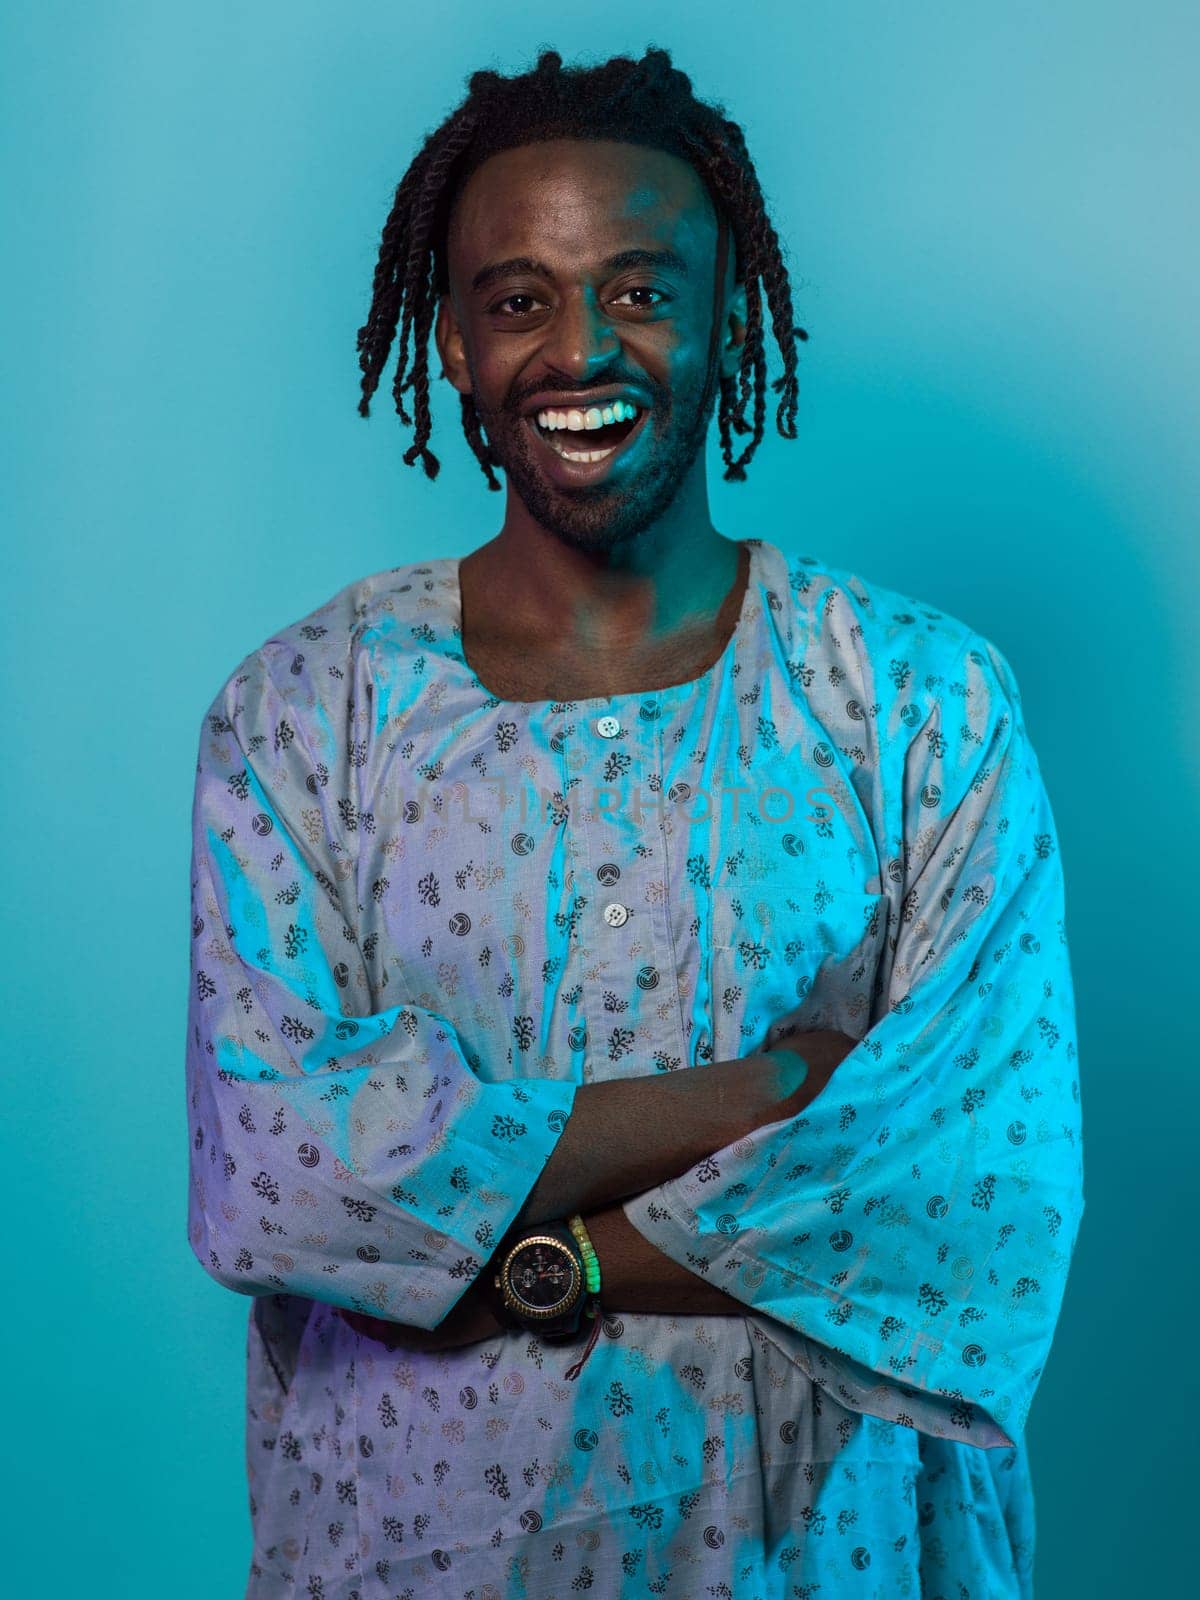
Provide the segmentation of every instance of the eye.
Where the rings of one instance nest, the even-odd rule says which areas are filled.
[[[650,285],[635,285],[621,292],[619,299],[631,294],[651,294],[659,296],[659,301],[655,304],[644,304],[632,308],[647,311],[657,309],[657,305],[669,301],[671,297],[667,295],[662,291]]]
[[[505,316],[518,318],[529,315],[529,312],[502,313],[501,308],[513,301],[521,300],[537,302],[536,297],[524,292],[518,292],[508,296],[501,300],[496,302],[488,308],[488,314],[494,314],[499,313]]]

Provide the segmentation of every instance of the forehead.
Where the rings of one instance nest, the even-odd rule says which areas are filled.
[[[559,139],[521,146],[494,154],[471,174],[454,204],[447,241],[452,272],[471,271],[487,259],[525,254],[554,258],[563,263],[604,256],[628,245],[659,245],[673,248],[688,259],[698,259],[712,252],[717,222],[706,188],[691,164],[669,152],[620,141]]]

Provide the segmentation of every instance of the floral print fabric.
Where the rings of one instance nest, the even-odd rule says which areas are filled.
[[[718,661],[694,682],[599,700],[498,701],[464,661],[456,558],[408,564],[356,581],[244,658],[204,714],[196,775],[187,1064],[191,1248],[216,1281],[249,1296],[246,1457],[255,1540],[246,1595],[564,1600],[567,1596],[1018,1595],[1030,1593],[1035,1520],[1023,1429],[1053,1334],[1083,1209],[1081,1125],[1073,998],[1056,830],[1009,663],[960,621],[818,560],[749,539],[750,578],[736,630]],[[388,1353],[337,1317],[336,1305],[432,1329],[457,1301],[516,1216],[567,1123],[578,1084],[746,1056],[798,1028],[836,1027],[859,1042],[817,1100],[623,1205],[627,1218],[660,1250],[746,1304],[744,1318],[610,1313],[577,1380],[563,1378],[580,1351],[516,1330],[459,1350]]]

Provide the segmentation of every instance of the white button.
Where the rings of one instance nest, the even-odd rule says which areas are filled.
[[[619,903],[608,903],[603,910],[603,915],[607,925],[613,927],[620,927],[628,920],[629,912],[625,906]]]
[[[615,716],[607,715],[598,719],[595,725],[596,731],[602,738],[614,738],[620,731],[620,722]]]

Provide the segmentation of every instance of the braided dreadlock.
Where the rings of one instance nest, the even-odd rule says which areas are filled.
[[[789,279],[741,129],[716,106],[695,99],[689,76],[672,66],[668,51],[651,46],[640,61],[620,55],[592,67],[564,68],[558,51],[543,48],[532,71],[508,78],[488,69],[470,74],[468,98],[428,137],[399,184],[383,231],[367,321],[357,332],[362,394],[357,410],[366,418],[400,320],[399,358],[392,390],[401,421],[413,424],[402,399],[409,387],[415,394],[415,441],[402,458],[410,466],[420,457],[428,479],[436,478],[440,461],[426,446],[431,432],[427,347],[438,298],[449,291],[446,238],[453,203],[470,173],[499,150],[556,138],[619,138],[679,155],[694,167],[729,226],[735,249],[735,277],[746,286],[746,334],[736,377],[719,376],[718,421],[726,480],[745,480],[745,469],[763,435],[766,373],[761,285],[765,291],[785,374],[771,385],[782,392],[775,421],[783,438],[796,438],[796,340],[809,337],[803,328],[794,327]],[[472,394],[460,394],[463,430],[492,490],[502,488],[492,469],[500,464],[484,437]],[[735,461],[731,437],[733,431],[753,437]],[[406,376],[410,332],[414,342],[412,371]],[[753,384],[754,421],[744,419]]]

